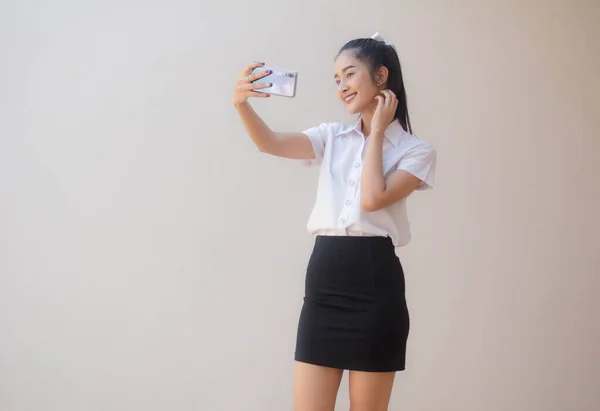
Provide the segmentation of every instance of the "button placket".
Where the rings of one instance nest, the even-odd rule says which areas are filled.
[[[352,207],[353,201],[356,197],[357,189],[358,189],[357,182],[359,179],[359,171],[358,167],[354,167],[350,172],[350,180],[348,181],[347,188],[345,191],[345,196],[344,205],[342,213],[342,216],[339,221],[343,225],[348,223],[350,214]],[[360,168],[360,164],[356,163]]]
[[[338,222],[345,230],[350,218],[350,213],[352,209],[352,205],[356,197],[358,189],[358,183],[360,180],[361,169],[363,162],[363,154],[365,146],[365,143],[363,139],[360,149],[356,154],[353,160],[351,168],[349,170],[349,178],[345,192],[344,208],[342,206],[342,211]]]

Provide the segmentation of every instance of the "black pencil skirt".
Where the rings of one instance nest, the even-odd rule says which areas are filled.
[[[406,345],[409,331],[409,314],[405,297],[405,282],[403,270],[390,238],[382,237],[317,236],[306,274],[304,302],[299,320],[295,356],[296,361],[340,369],[373,372],[384,372],[405,370]]]

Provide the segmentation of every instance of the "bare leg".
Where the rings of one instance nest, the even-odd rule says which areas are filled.
[[[387,411],[389,403],[395,376],[395,372],[384,373],[351,371],[349,377],[351,411]]]
[[[295,362],[294,389],[294,411],[334,411],[337,396],[343,372],[343,370],[319,366],[300,362]]]

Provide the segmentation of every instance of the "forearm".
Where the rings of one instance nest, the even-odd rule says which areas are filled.
[[[259,150],[266,152],[268,152],[274,141],[275,137],[273,132],[254,110],[249,103],[245,102],[237,105],[235,107],[247,132]]]
[[[382,134],[374,134],[369,137],[369,141],[364,160],[361,183],[361,206],[365,209],[370,209],[375,208],[378,200],[385,191],[386,185],[383,173],[382,155],[384,138]]]

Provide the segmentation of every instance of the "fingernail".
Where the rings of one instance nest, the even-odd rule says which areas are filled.
[[[273,83],[268,83],[268,86],[271,87],[273,86]]]

